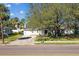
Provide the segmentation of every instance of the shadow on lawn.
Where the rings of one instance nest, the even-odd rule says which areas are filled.
[[[19,40],[23,40],[28,39],[33,37],[21,37],[23,38],[18,38]]]

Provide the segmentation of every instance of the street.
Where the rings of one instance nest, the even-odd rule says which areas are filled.
[[[54,56],[52,55],[56,56],[58,55],[59,56],[64,56],[62,55],[70,56],[75,55],[79,55],[79,45],[77,44],[73,45],[1,45],[0,48],[0,55],[14,55],[14,56],[18,55],[27,56],[33,56],[31,55],[36,56]]]

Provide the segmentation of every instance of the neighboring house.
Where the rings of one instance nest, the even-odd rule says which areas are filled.
[[[4,34],[9,34],[7,35],[12,34],[12,29],[8,27],[4,27],[3,31],[4,29]]]
[[[19,29],[19,28],[11,31],[14,33],[18,33],[23,31],[23,29]]]
[[[4,36],[8,36],[8,35],[12,34],[12,29],[8,28],[10,27],[5,27],[4,26],[3,31]],[[0,29],[0,39],[2,35],[1,32],[1,27]]]
[[[12,32],[14,33],[18,33],[23,31],[23,29],[20,29],[19,22],[16,26],[15,24],[16,29],[13,29]]]

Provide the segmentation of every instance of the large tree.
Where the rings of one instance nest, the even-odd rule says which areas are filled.
[[[2,36],[3,42],[4,44],[4,38],[3,35],[4,37],[3,33],[3,29],[4,25],[3,27],[3,22],[9,19],[9,10],[4,4],[0,4],[0,22],[1,26],[0,24]]]
[[[20,24],[20,28],[23,29],[24,27],[24,25],[26,21],[23,17],[23,19],[21,19]]]
[[[31,14],[30,19],[28,23],[29,24],[33,24],[29,26],[34,27],[42,29],[50,29],[48,30],[53,29],[55,30],[55,36],[59,36],[60,32],[59,28],[60,30],[60,26],[59,22],[62,18],[62,9],[61,11],[62,6],[61,8],[62,4],[32,4],[31,12],[32,16]]]
[[[11,27],[13,29],[17,29],[18,26],[19,28],[19,22],[20,22],[18,17],[14,17],[14,18],[9,19],[8,23],[9,21],[9,27]]]
[[[79,17],[78,12],[79,12],[78,8],[79,10],[79,5],[78,7],[79,4],[75,4],[71,3],[72,4],[31,4],[31,10],[30,8],[31,12],[30,11],[31,14],[28,20],[28,22],[29,27],[44,29],[46,29],[46,28],[50,30],[50,29],[55,31],[55,37],[57,37],[61,35],[61,31],[60,33],[62,27],[64,27],[64,29],[75,29],[75,32],[78,28],[77,23],[78,20],[77,20]]]

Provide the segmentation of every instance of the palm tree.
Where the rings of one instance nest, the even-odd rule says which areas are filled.
[[[4,44],[4,40],[3,27],[3,21],[6,21],[9,17],[9,11],[7,7],[3,4],[0,4],[0,17],[1,27],[2,39],[2,40]]]
[[[11,24],[12,29],[17,29],[17,27],[19,23],[19,18],[15,17],[16,18],[11,18],[9,21]]]

